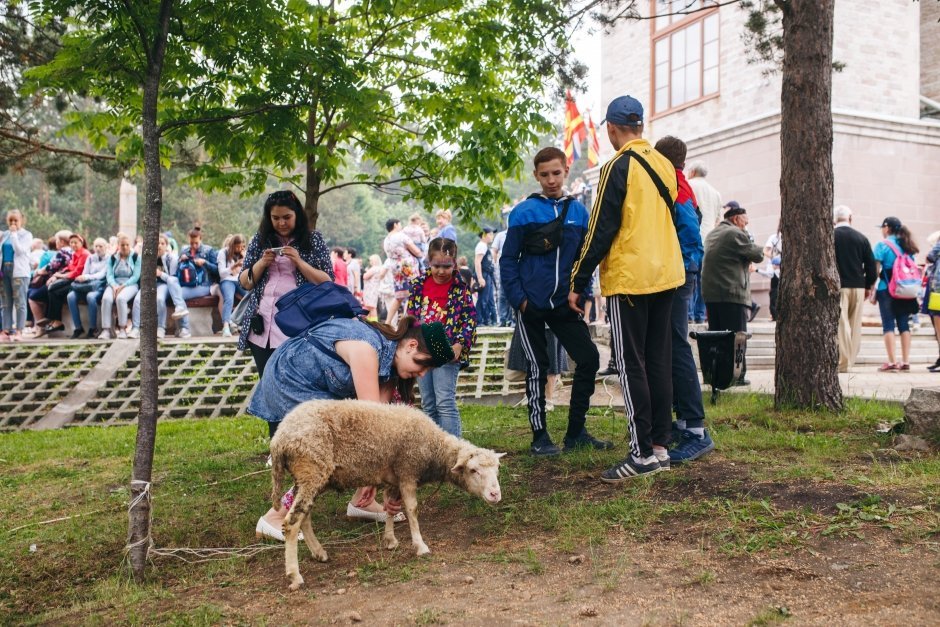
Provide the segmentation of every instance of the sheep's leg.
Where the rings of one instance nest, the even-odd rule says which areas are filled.
[[[299,572],[297,538],[302,521],[307,516],[306,512],[301,511],[298,505],[296,498],[282,526],[285,538],[285,561],[286,575],[291,581],[289,588],[293,591],[298,589],[305,582]]]
[[[301,526],[304,536],[305,541],[314,558],[321,562],[327,562],[329,558],[327,553],[319,542],[314,534],[309,513],[303,520]]]
[[[408,520],[412,542],[418,556],[429,554],[430,550],[424,542],[420,532],[418,520],[416,513],[417,507],[417,485],[413,483],[402,483],[400,487],[404,507]]]
[[[396,549],[399,543],[394,531],[394,516],[388,515],[385,522],[385,527],[383,535],[383,543],[386,549],[391,550]],[[393,488],[386,488],[384,495],[385,503],[391,499],[395,500],[399,500],[401,496],[398,490]]]

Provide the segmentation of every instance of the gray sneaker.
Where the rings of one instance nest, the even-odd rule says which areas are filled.
[[[614,466],[604,471],[601,476],[601,480],[608,483],[620,483],[636,477],[651,475],[660,472],[662,469],[658,461],[647,464],[639,463],[633,460],[632,456],[628,455],[626,458]]]

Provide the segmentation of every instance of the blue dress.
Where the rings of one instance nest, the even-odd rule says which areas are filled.
[[[334,400],[355,398],[355,390],[350,367],[333,351],[336,341],[349,340],[365,341],[373,347],[378,355],[380,384],[392,377],[392,363],[398,342],[388,339],[373,327],[357,319],[334,319],[314,327],[303,334],[290,339],[276,349],[266,366],[264,374],[255,389],[248,407],[248,413],[270,422],[279,422],[298,405],[308,400]]]

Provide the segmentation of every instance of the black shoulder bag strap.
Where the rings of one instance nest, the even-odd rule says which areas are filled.
[[[637,153],[632,150],[629,150],[624,153],[635,159],[646,171],[654,183],[660,195],[666,204],[674,225],[676,224],[677,220],[674,203],[665,184],[661,178],[653,169],[647,161]]]

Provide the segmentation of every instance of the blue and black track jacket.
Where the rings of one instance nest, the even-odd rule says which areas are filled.
[[[555,251],[542,255],[526,254],[523,244],[528,233],[542,225],[555,219],[561,214],[566,197],[553,199],[542,196],[533,196],[518,204],[510,214],[508,227],[499,265],[501,284],[509,303],[517,310],[525,300],[538,309],[551,309],[568,306],[567,301],[572,267],[580,251],[587,230],[589,216],[585,206],[572,198],[566,215],[561,244]]]

